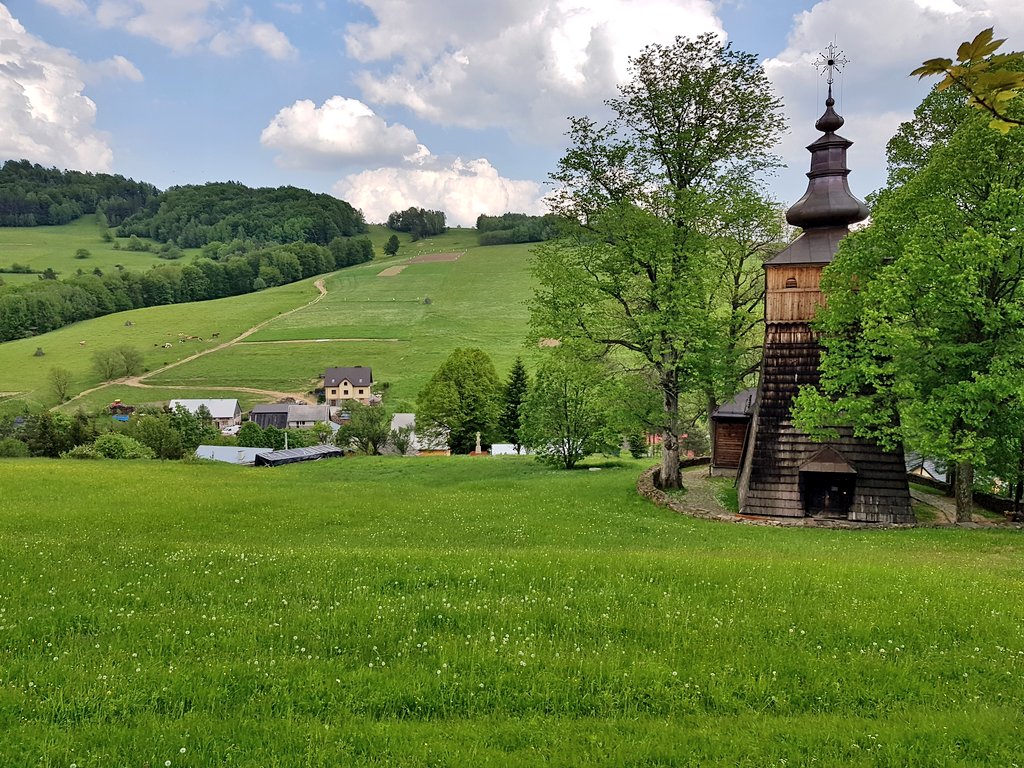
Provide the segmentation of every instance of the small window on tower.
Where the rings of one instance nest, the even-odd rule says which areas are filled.
[[[791,276],[786,279],[785,286],[786,289],[797,288],[797,282],[796,278]]]

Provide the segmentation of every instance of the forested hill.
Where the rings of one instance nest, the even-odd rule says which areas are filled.
[[[157,197],[159,190],[151,184],[135,181],[118,175],[46,168],[26,160],[7,160],[0,169],[0,226],[33,226],[65,224],[83,215],[101,212],[110,226],[116,226]]]
[[[338,198],[293,187],[251,188],[236,182],[221,182],[173,187],[162,193],[156,186],[115,175],[43,167],[26,160],[7,160],[0,169],[0,226],[23,227],[65,224],[83,215],[99,214],[101,223],[118,228],[118,236],[138,235],[183,248],[200,247],[211,242],[251,241],[265,244],[303,242],[327,245],[334,239],[367,233],[367,226],[361,212]]]
[[[292,187],[268,188],[250,188],[235,181],[173,187],[149,201],[145,208],[122,223],[117,234],[122,237],[133,235],[152,238],[161,242],[173,242],[181,248],[198,247],[214,241],[252,240],[265,243],[287,243],[300,241],[326,245],[336,237],[346,237],[367,232],[367,226],[360,211],[343,201],[326,194],[318,194]]]

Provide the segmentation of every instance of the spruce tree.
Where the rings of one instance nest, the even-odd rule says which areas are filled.
[[[499,420],[499,428],[503,439],[514,444],[518,454],[520,448],[519,429],[521,425],[520,408],[526,397],[528,386],[528,375],[521,359],[517,357],[509,374],[505,387],[503,398],[502,413]]]

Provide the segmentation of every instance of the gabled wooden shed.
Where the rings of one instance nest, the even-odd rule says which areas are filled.
[[[738,480],[738,491],[741,513],[782,517],[816,516],[864,522],[905,523],[914,522],[902,451],[885,451],[871,441],[855,437],[849,427],[836,427],[840,438],[822,446],[792,425],[791,406],[801,386],[817,386],[820,380],[818,335],[811,325],[818,308],[826,301],[820,289],[821,270],[831,261],[850,224],[868,217],[866,205],[851,194],[847,183],[846,151],[853,143],[835,133],[845,122],[835,111],[830,86],[825,112],[815,125],[824,134],[807,148],[812,154],[807,192],[787,213],[788,222],[804,231],[792,244],[766,264],[765,335],[761,373]]]
[[[710,418],[712,447],[711,474],[721,476],[735,476],[740,466],[743,448],[751,421],[757,388],[749,388],[743,390],[713,411]]]

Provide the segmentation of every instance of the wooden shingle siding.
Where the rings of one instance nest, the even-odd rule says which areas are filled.
[[[772,323],[767,325],[759,397],[746,462],[741,473],[740,490],[741,509],[748,514],[790,517],[805,516],[800,490],[800,467],[823,447],[793,426],[790,411],[800,385],[816,385],[820,378],[818,368],[820,350],[815,332],[805,323]],[[857,472],[856,491],[848,519],[866,522],[910,523],[914,521],[905,476],[905,467],[902,455],[884,451],[871,441],[854,437],[850,428],[839,427],[840,440],[829,442]]]

